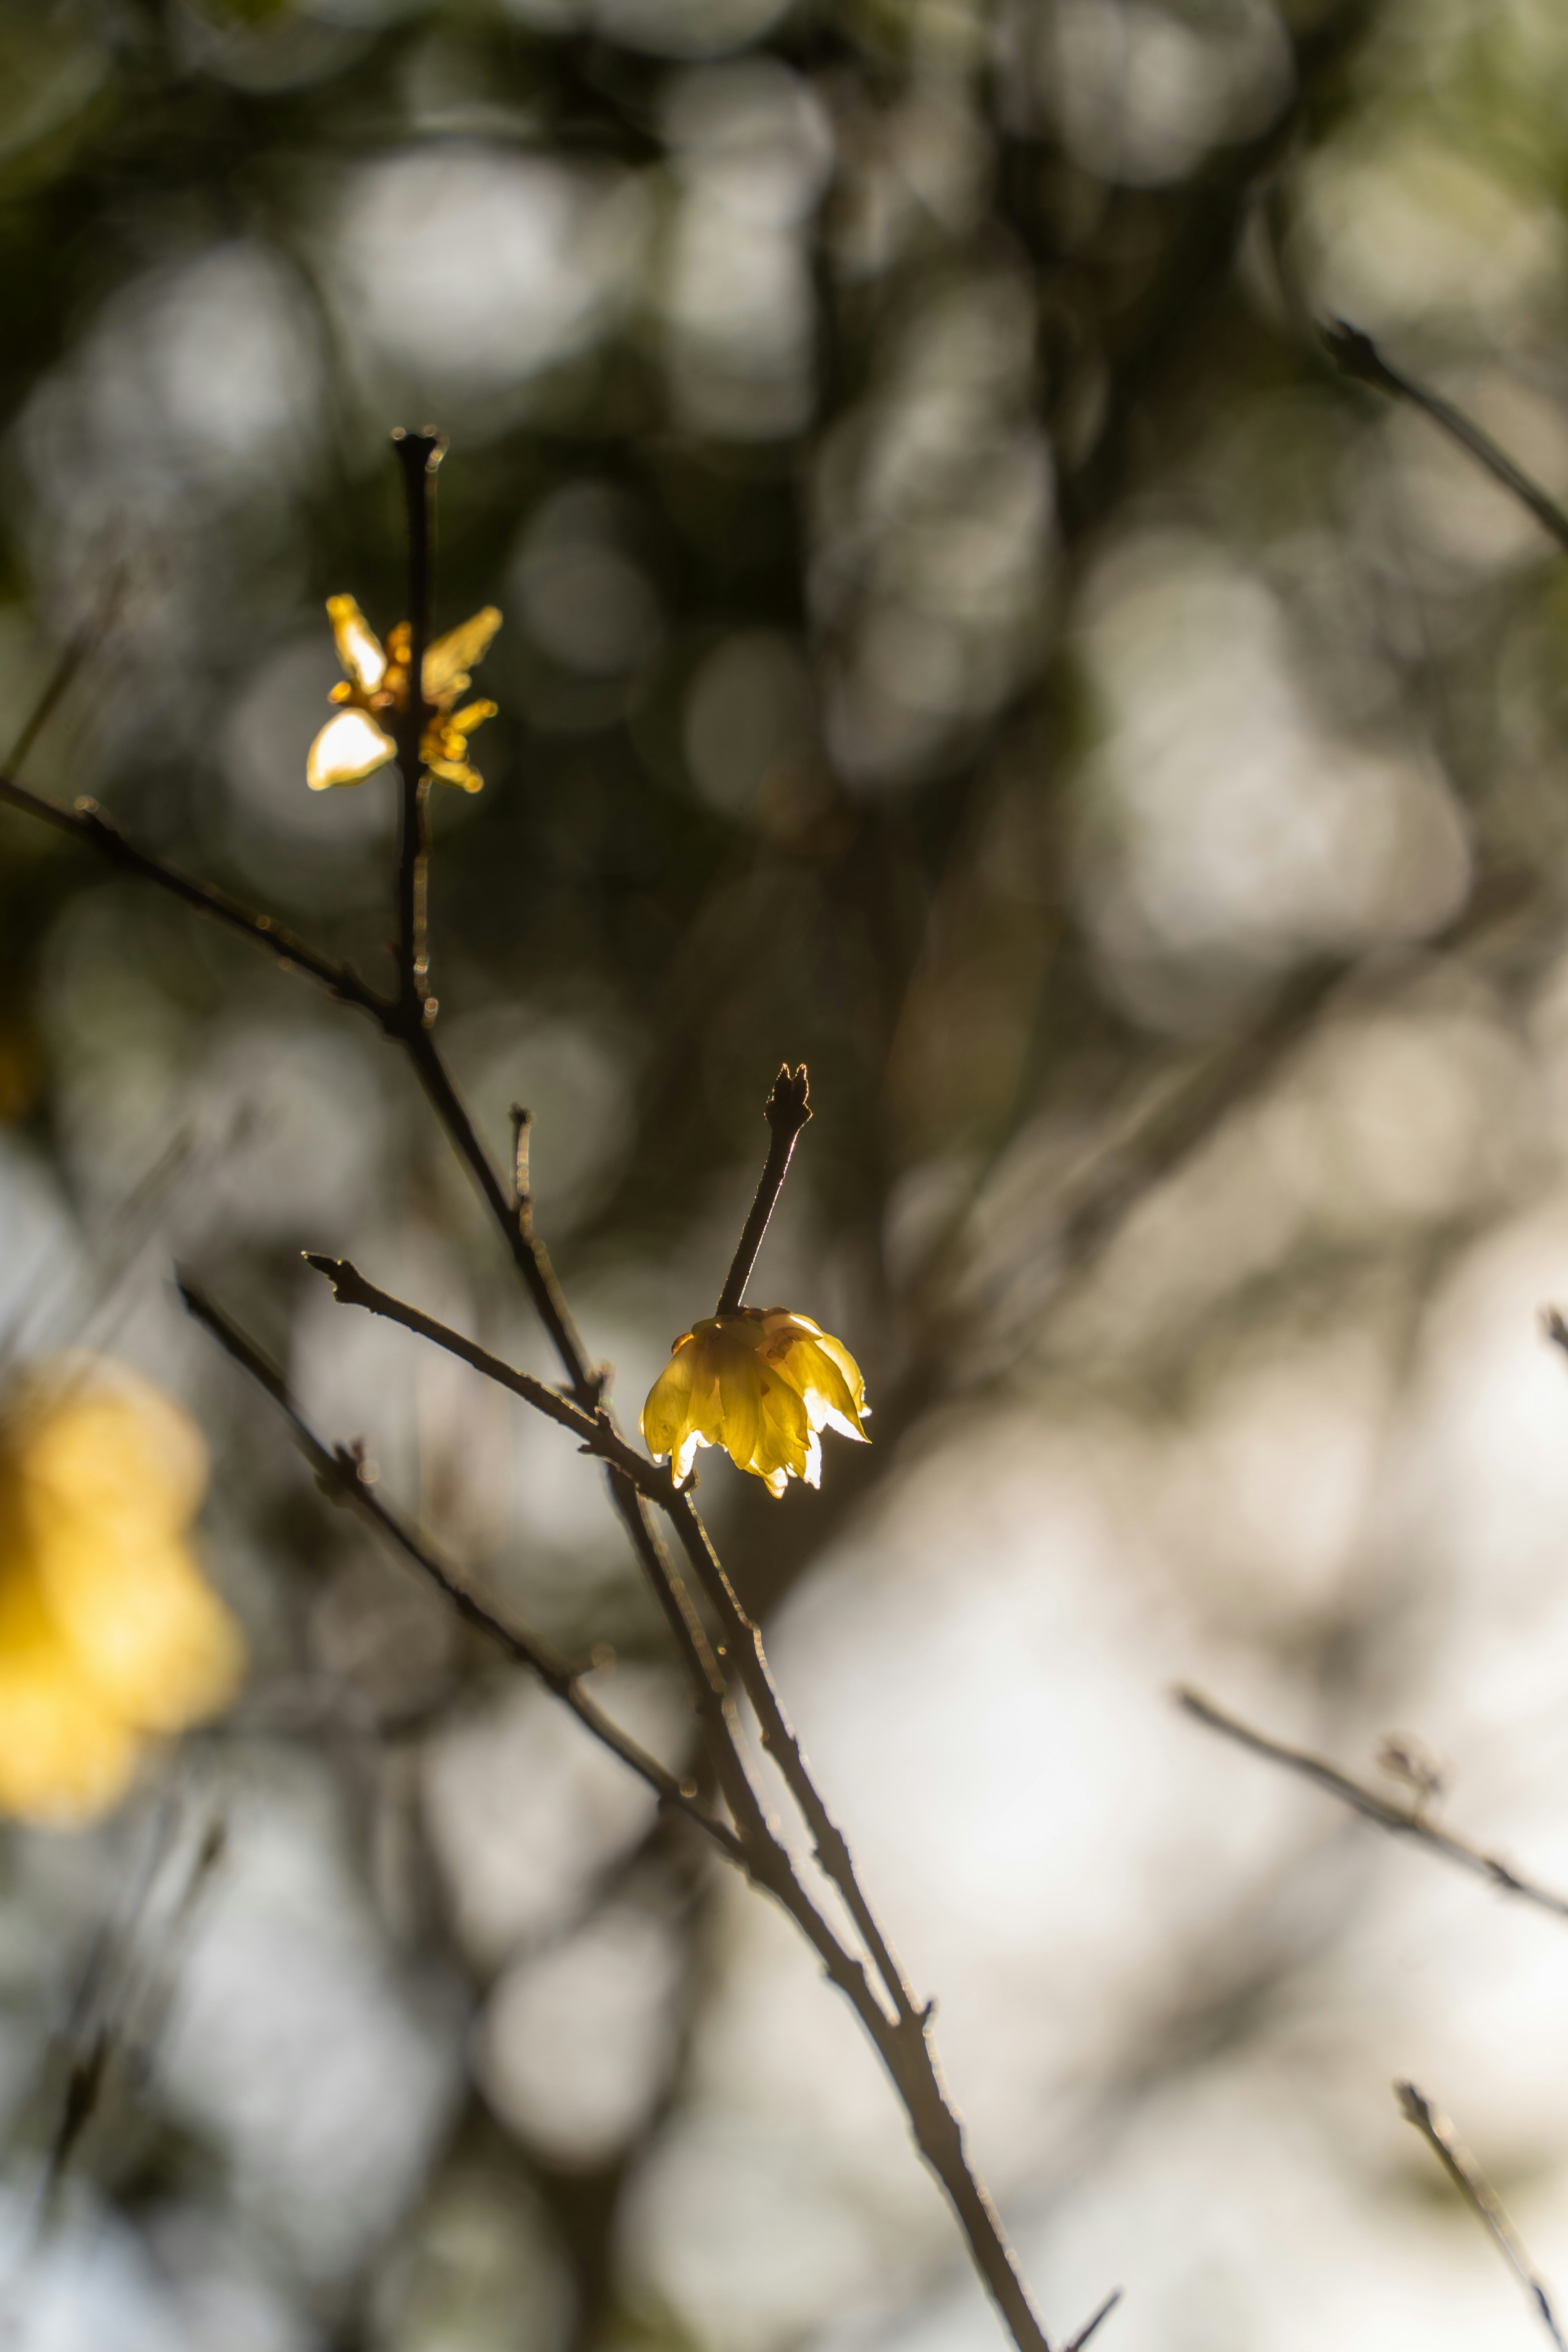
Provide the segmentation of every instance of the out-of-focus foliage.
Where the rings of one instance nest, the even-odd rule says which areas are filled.
[[[1170,1713],[1175,1675],[1352,1759],[1416,1730],[1448,1759],[1462,1820],[1568,1878],[1561,1757],[1568,1398],[1533,1317],[1568,1281],[1568,602],[1559,553],[1424,421],[1334,377],[1316,326],[1343,314],[1490,429],[1553,490],[1568,488],[1568,12],[1549,0],[23,0],[0,17],[0,401],[7,482],[0,612],[0,740],[16,734],[63,648],[86,657],[24,771],[385,981],[395,786],[310,794],[304,765],[337,672],[323,601],[350,590],[381,626],[407,611],[390,425],[444,428],[436,628],[495,604],[480,793],[438,794],[429,908],[440,1037],[497,1156],[531,1108],[534,1215],[626,1417],[714,1299],[756,1176],[772,1072],[805,1059],[816,1108],[756,1276],[864,1365],[876,1434],[774,1503],[711,1451],[700,1494],[913,1980],[1055,2337],[1121,2283],[1108,2347],[1502,2343],[1531,2323],[1428,2179],[1384,2085],[1414,2073],[1489,2158],[1545,2271],[1568,2278],[1562,1937],[1357,1833]],[[127,1805],[99,1829],[10,1838],[0,1934],[0,2241],[25,2235],[73,2050],[116,2053],[17,2305],[38,2344],[506,2352],[994,2340],[872,2061],[766,1906],[716,1876],[605,1755],[363,1544],[169,1299],[176,1254],[265,1337],[330,1439],[363,1435],[380,1474],[493,1599],[597,1667],[605,1704],[684,1770],[687,1708],[593,1469],[459,1367],[332,1305],[298,1255],[327,1251],[553,1378],[490,1232],[395,1055],[306,982],[9,815],[0,829],[0,1318],[16,1362],[61,1346],[112,1347],[199,1414],[216,1459],[202,1552],[253,1662],[230,1714],[147,1762]],[[214,1809],[230,1834],[196,1904],[180,1894]],[[130,2016],[105,1949],[166,1990]]]

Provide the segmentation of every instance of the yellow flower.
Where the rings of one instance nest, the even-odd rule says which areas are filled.
[[[846,1348],[807,1318],[781,1308],[744,1307],[701,1320],[675,1341],[670,1360],[650,1391],[639,1423],[646,1444],[656,1456],[670,1456],[677,1485],[688,1479],[698,1446],[722,1445],[738,1467],[763,1479],[776,1499],[791,1476],[802,1476],[815,1487],[820,1481],[819,1432],[828,1425],[858,1442],[869,1443],[861,1423],[868,1412],[861,1373]]]
[[[236,1690],[245,1663],[238,1628],[204,1580],[184,1538],[206,1484],[205,1446],[190,1419],[160,1391],[117,1364],[76,1355],[38,1369],[0,1403],[0,1811],[59,1822],[85,1820],[110,1809],[125,1791],[148,1738],[177,1731],[219,1708]]]
[[[396,745],[384,720],[407,709],[411,649],[410,625],[402,622],[390,630],[384,650],[351,595],[329,597],[327,605],[345,679],[332,689],[330,699],[342,707],[316,735],[308,757],[307,780],[312,791],[359,782],[396,756]],[[483,656],[502,620],[498,608],[488,606],[428,646],[423,662],[424,698],[430,710],[420,751],[428,771],[470,793],[480,790],[483,779],[467,760],[468,738],[499,706],[484,698],[455,709],[471,681],[469,671]]]

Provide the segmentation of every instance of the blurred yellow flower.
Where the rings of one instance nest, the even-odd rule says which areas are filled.
[[[149,1383],[109,1360],[72,1355],[36,1370],[0,1402],[0,1811],[60,1823],[88,1819],[110,1808],[125,1791],[147,1739],[179,1730],[221,1707],[237,1688],[245,1661],[235,1622],[203,1578],[184,1538],[207,1482],[205,1443],[187,1415]]]
[[[645,1441],[655,1456],[670,1456],[678,1485],[689,1477],[698,1446],[721,1445],[739,1468],[763,1478],[776,1499],[792,1475],[820,1484],[819,1432],[828,1425],[858,1442],[869,1443],[861,1423],[868,1412],[860,1370],[843,1345],[809,1318],[781,1308],[743,1307],[700,1321],[674,1343],[671,1359],[651,1389],[639,1423]]]
[[[410,625],[401,622],[391,630],[384,648],[369,626],[353,596],[329,597],[327,605],[345,679],[331,690],[331,700],[343,707],[317,734],[308,756],[307,779],[312,791],[359,782],[396,756],[396,745],[383,720],[407,708],[411,648]],[[471,683],[470,670],[483,656],[501,622],[500,610],[488,606],[428,646],[423,663],[424,698],[431,711],[420,749],[429,772],[469,793],[480,790],[484,780],[467,760],[468,738],[499,706],[485,698],[455,708]]]

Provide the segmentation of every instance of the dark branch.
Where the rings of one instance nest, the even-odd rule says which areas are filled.
[[[0,776],[0,802],[36,818],[89,847],[120,871],[151,882],[263,949],[287,969],[297,967],[327,988],[333,995],[370,1013],[386,1029],[394,1009],[391,1001],[363,982],[350,967],[331,961],[268,916],[255,913],[212,887],[189,878],[129,843],[107,814],[91,798],[79,798],[69,810],[7,776]]]
[[[1289,1747],[1251,1729],[1190,1688],[1178,1688],[1173,1694],[1178,1704],[1196,1720],[1256,1754],[1296,1772],[1388,1832],[1409,1840],[1561,1918],[1568,1918],[1568,1899],[1521,1876],[1500,1856],[1484,1851],[1434,1824],[1423,1811],[1396,1804],[1320,1759]]]
[[[347,1447],[328,1448],[301,1416],[279,1371],[195,1282],[181,1275],[177,1286],[187,1308],[284,1413],[324,1493],[351,1507],[439,1589],[462,1618],[549,1688],[593,1734],[656,1791],[662,1806],[680,1812],[720,1846],[729,1859],[745,1867],[747,1856],[734,1832],[700,1805],[678,1780],[614,1723],[582,1688],[579,1678],[542,1643],[492,1616],[427,1541],[380,1499],[364,1479],[362,1464]]]
[[[1112,2291],[1083,2327],[1063,2348],[1063,2352],[1081,2352],[1105,2319],[1121,2300],[1123,2290],[1120,2288]]]
[[[733,1313],[741,1307],[744,1292],[789,1166],[796,1137],[809,1118],[807,1070],[804,1064],[792,1075],[787,1065],[782,1066],[763,1109],[772,1135],[763,1174],[718,1303],[717,1314]]]
[[[1368,335],[1341,320],[1321,331],[1324,349],[1341,373],[1394,398],[1405,400],[1426,415],[1532,515],[1561,545],[1568,548],[1568,513],[1474,422],[1447,400],[1389,364]]]
[[[427,973],[426,905],[428,854],[428,780],[424,767],[423,746],[427,709],[424,690],[425,658],[430,635],[436,476],[446,446],[442,436],[431,430],[413,434],[399,427],[391,437],[402,473],[407,524],[409,669],[405,704],[395,729],[402,788],[398,890],[398,994],[406,1013],[426,1016]]]
[[[620,1438],[603,1409],[590,1413],[531,1374],[516,1370],[465,1337],[369,1283],[351,1263],[307,1252],[305,1261],[330,1280],[338,1302],[358,1307],[399,1325],[459,1359],[578,1437],[583,1450],[594,1454],[656,1503],[668,1504],[673,1493],[668,1471],[656,1466]]]
[[[1458,2141],[1449,2120],[1433,2108],[1414,2083],[1400,2081],[1394,2084],[1394,2096],[1405,2119],[1423,2135],[1470,2209],[1475,2212],[1513,2271],[1560,2352],[1565,2350],[1546,2289],[1505,2209],[1469,2152]]]

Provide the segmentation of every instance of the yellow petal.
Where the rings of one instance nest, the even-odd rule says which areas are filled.
[[[812,1435],[805,1402],[794,1390],[773,1377],[772,1366],[763,1371],[766,1385],[761,1395],[761,1428],[752,1456],[743,1466],[770,1482],[776,1472],[799,1477],[806,1467]]]
[[[311,745],[307,766],[307,781],[310,790],[321,791],[333,786],[356,783],[395,757],[395,743],[365,712],[351,708],[339,712],[321,729]]]
[[[698,1359],[690,1334],[678,1343],[669,1362],[654,1383],[643,1408],[639,1424],[646,1445],[654,1456],[672,1455],[680,1444],[689,1425],[691,1394]]]
[[[327,611],[331,623],[340,661],[347,676],[366,694],[380,687],[387,667],[385,654],[353,596],[342,593],[327,599]]]
[[[757,1447],[763,1423],[763,1399],[760,1387],[761,1367],[755,1353],[742,1344],[731,1341],[724,1343],[720,1361],[720,1398],[722,1419],[721,1439],[738,1468],[748,1469]]]
[[[803,1398],[815,1430],[829,1424],[858,1442],[868,1442],[859,1423],[855,1397],[838,1364],[821,1341],[802,1338],[789,1345],[779,1366],[785,1377]]]
[[[436,705],[453,698],[468,682],[467,674],[483,656],[501,623],[500,608],[489,605],[427,646],[423,665],[424,699]]]
[[[832,1359],[843,1374],[851,1393],[853,1408],[857,1417],[863,1417],[870,1412],[866,1401],[864,1379],[856,1361],[840,1341],[829,1334],[823,1332],[818,1335],[817,1343],[824,1352]]]

